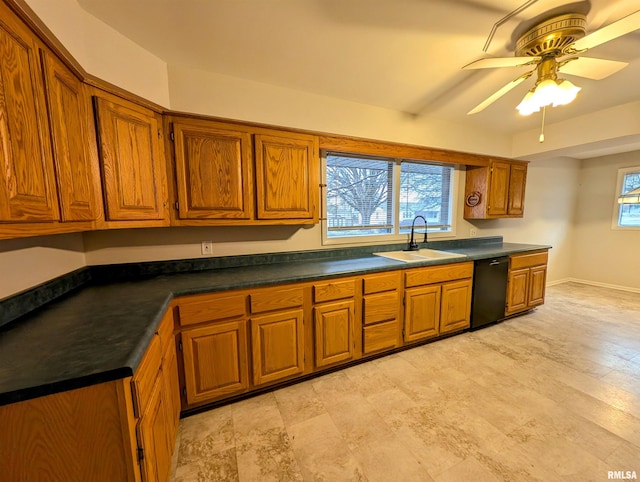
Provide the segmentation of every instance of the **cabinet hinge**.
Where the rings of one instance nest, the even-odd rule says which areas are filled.
[[[138,461],[142,461],[144,458],[144,449],[140,447],[137,448],[137,453]]]
[[[179,203],[177,201],[174,203],[174,207],[176,211],[179,211]]]
[[[169,136],[171,141],[174,141],[175,139],[174,132],[172,132],[174,131],[170,132]]]
[[[183,350],[182,342],[181,339],[178,343],[178,350],[182,352]]]
[[[182,393],[186,398],[187,392],[186,387],[183,387],[182,389]]]

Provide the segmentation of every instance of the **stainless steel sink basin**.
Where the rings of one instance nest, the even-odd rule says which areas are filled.
[[[461,254],[444,251],[429,249],[424,248],[417,251],[397,251],[381,252],[373,253],[376,255],[408,263],[442,259],[465,257],[465,255]]]

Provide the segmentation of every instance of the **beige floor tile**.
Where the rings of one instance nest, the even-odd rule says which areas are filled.
[[[484,482],[499,482],[500,480],[489,469],[484,466],[474,457],[469,457],[441,474],[434,480],[437,482],[459,482],[463,481]]]

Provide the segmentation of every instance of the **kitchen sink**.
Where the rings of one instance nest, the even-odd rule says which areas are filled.
[[[435,260],[454,258],[467,257],[463,254],[461,254],[444,251],[430,249],[424,248],[426,249],[420,249],[416,251],[402,251],[376,252],[375,255],[381,256],[408,263]]]

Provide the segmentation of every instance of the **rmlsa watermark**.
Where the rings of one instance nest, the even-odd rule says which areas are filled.
[[[633,471],[608,471],[607,475],[608,479],[621,480],[637,480],[637,475],[635,470]]]

